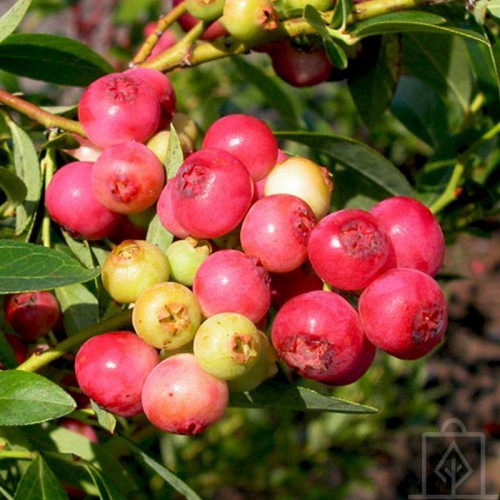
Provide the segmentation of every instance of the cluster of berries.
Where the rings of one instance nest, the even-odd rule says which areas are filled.
[[[153,425],[168,432],[198,434],[221,418],[227,406],[230,391],[251,391],[278,372],[279,365],[306,378],[334,386],[350,384],[362,377],[373,363],[377,349],[404,360],[422,357],[441,342],[447,326],[447,301],[434,277],[443,263],[445,244],[440,224],[424,204],[412,198],[396,196],[380,201],[368,211],[352,208],[331,211],[332,179],[326,168],[306,158],[285,155],[268,125],[258,118],[242,114],[227,115],[210,124],[198,148],[187,132],[184,138],[185,158],[173,177],[166,179],[165,168],[151,141],[175,119],[175,95],[165,76],[153,70],[136,69],[98,79],[83,93],[79,110],[80,121],[93,147],[100,150],[95,161],[75,161],[58,169],[47,188],[46,205],[50,216],[73,235],[90,240],[109,237],[124,218],[140,217],[145,210],[153,211],[175,239],[165,251],[145,239],[128,237],[117,243],[102,265],[102,282],[111,299],[132,308],[132,330],[106,332],[85,342],[75,356],[75,375],[82,392],[109,412],[127,417],[143,412]],[[80,168],[86,173],[62,177],[72,169]]]

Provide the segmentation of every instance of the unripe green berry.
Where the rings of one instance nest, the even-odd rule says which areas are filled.
[[[278,16],[271,0],[226,0],[224,5],[223,14],[220,20],[221,23],[234,38],[243,42],[252,43],[265,42],[269,33],[277,30],[279,25]]]
[[[198,239],[191,237],[186,237],[188,238],[175,241],[166,249],[166,255],[169,262],[171,273],[170,275],[172,280],[187,286],[192,286],[196,272],[203,261],[211,254],[212,250],[210,243],[206,240]]]
[[[257,361],[261,347],[261,338],[255,325],[246,317],[238,313],[219,313],[207,319],[200,325],[193,342],[193,352],[198,363],[208,373],[218,378],[228,380],[244,376],[254,366]]]
[[[191,342],[202,320],[200,307],[196,298],[192,291],[184,285],[173,282],[164,282],[152,286],[142,292],[135,303],[132,315],[132,322],[137,335],[149,344],[159,349],[166,349],[170,350],[177,349]]]
[[[193,16],[198,19],[206,21],[212,21],[220,17],[222,13],[223,8],[224,4],[224,0],[185,0],[186,10]]]
[[[105,260],[102,267],[102,279],[103,285],[113,300],[122,303],[134,303],[142,291],[154,284],[168,280],[170,271],[166,255],[156,245],[144,240],[125,240],[115,247]]]

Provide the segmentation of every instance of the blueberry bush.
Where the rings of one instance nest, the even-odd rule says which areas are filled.
[[[499,0],[291,0],[159,1],[11,0],[0,5],[0,495],[5,499],[124,498],[351,498],[368,480],[365,472],[397,432],[422,432],[438,411],[434,394],[425,389],[425,364],[447,341],[446,283],[459,278],[461,270],[441,271],[445,251],[464,231],[487,237],[491,221],[498,217],[500,102]],[[43,22],[71,18],[73,28],[47,33]]]

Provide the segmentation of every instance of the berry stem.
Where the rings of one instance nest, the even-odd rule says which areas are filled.
[[[0,88],[0,102],[13,109],[34,120],[48,129],[53,128],[60,128],[69,132],[75,133],[84,137],[86,136],[80,123],[74,120],[68,119],[51,113],[37,106],[7,92]]]
[[[176,6],[167,14],[161,17],[160,18],[157,24],[156,29],[152,34],[147,37],[143,44],[139,49],[131,62],[131,66],[135,66],[145,61],[158,41],[162,33],[186,12],[186,7],[185,2],[181,2]]]
[[[37,452],[18,450],[0,450],[0,460],[4,459],[27,460],[33,460],[37,456]]]
[[[40,162],[41,172],[44,184],[45,192],[50,182],[57,167],[56,162],[56,153],[53,147],[49,147],[44,157]],[[50,249],[51,245],[51,235],[50,231],[51,223],[51,219],[46,208],[45,209],[42,224],[42,245]],[[54,139],[57,135],[56,131],[51,131],[49,135],[49,140]]]
[[[88,326],[77,333],[60,342],[57,346],[42,353],[33,355],[16,368],[24,371],[34,372],[54,361],[70,351],[79,347],[83,342],[96,335],[110,331],[124,328],[131,325],[132,310],[128,310],[111,317],[103,320],[95,324]]]
[[[469,158],[486,142],[491,140],[500,133],[500,123],[497,123],[472,144],[467,150],[458,157],[458,160],[454,167],[450,180],[443,193],[432,204],[429,208],[433,214],[437,214],[458,198],[461,192],[460,188],[463,181],[464,175]]]
[[[186,46],[190,33],[175,46],[160,54],[155,58],[140,65],[166,72],[182,67],[198,66],[204,63],[244,53],[257,46],[262,42],[250,43],[243,43],[230,37],[211,42],[204,42],[188,50]],[[436,0],[368,0],[354,6],[354,10],[347,19],[347,25],[396,11],[412,9],[418,6],[436,3]],[[316,29],[303,18],[294,18],[282,22],[279,28],[268,34],[267,42],[274,42],[289,37],[293,38],[316,33]],[[207,27],[200,23],[192,30],[203,30]],[[333,12],[329,11],[324,13],[325,20],[330,19]],[[339,32],[339,38],[347,40],[348,34]],[[194,42],[201,34],[192,38]]]

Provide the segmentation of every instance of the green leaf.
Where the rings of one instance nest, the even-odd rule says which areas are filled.
[[[25,200],[27,193],[27,189],[23,181],[16,175],[6,168],[0,167],[0,187],[4,192],[10,202],[16,206],[21,204]]]
[[[82,283],[74,283],[63,287],[59,287],[54,290],[57,299],[61,308],[65,330],[69,337],[86,327],[99,322],[99,305],[98,300]]]
[[[335,4],[334,10],[330,24],[333,29],[338,29],[346,25],[347,19],[352,12],[353,2],[352,0],[337,0]]]
[[[399,195],[414,196],[413,189],[403,174],[388,160],[366,144],[347,137],[331,134],[319,134],[308,132],[276,132],[276,136],[281,139],[295,141],[306,145],[327,155],[347,168],[352,170],[381,190],[380,198],[393,195]]]
[[[355,38],[363,38],[369,36],[385,34],[392,32],[402,33],[407,32],[426,32],[437,33],[460,36],[471,39],[484,44],[488,43],[485,37],[475,31],[445,24],[448,21],[443,17],[430,12],[414,11],[405,11],[381,15],[355,24],[349,34]]]
[[[12,137],[14,154],[14,163],[16,174],[24,183],[27,189],[26,196],[22,204],[17,207],[16,212],[16,234],[21,234],[32,222],[39,206],[42,190],[42,178],[37,153],[34,145],[29,135],[12,121],[8,119],[8,123]]]
[[[285,89],[281,81],[268,75],[261,69],[254,64],[249,63],[244,57],[233,57],[230,62],[235,66],[237,75],[247,81],[252,83],[260,92],[270,107],[280,115],[286,126],[292,129],[300,127],[301,123],[300,113],[297,107],[298,101],[291,96]]]
[[[0,240],[0,294],[51,289],[69,284],[85,282],[97,277],[100,273],[100,268],[88,269],[83,268],[76,260],[60,251],[33,244],[10,240]]]
[[[32,461],[30,465],[23,475],[18,485],[14,498],[16,500],[64,500],[69,498],[54,473],[48,466],[39,453]]]
[[[377,43],[377,38],[372,38],[373,42],[365,48],[370,51],[369,57],[363,58],[362,64],[354,64],[348,76],[348,83],[349,89],[360,115],[364,121],[370,128],[377,127],[384,113],[390,106],[399,77],[401,60],[401,40],[399,35],[388,34],[379,38]],[[375,50],[371,49],[375,44]]]
[[[31,3],[31,0],[18,0],[0,19],[0,42],[9,36],[17,28],[24,17]]]
[[[111,413],[106,411],[100,407],[92,400],[90,400],[91,406],[95,413],[100,426],[112,434],[114,433],[116,426],[117,420],[115,416]]]
[[[469,52],[469,57],[474,70],[479,87],[486,93],[491,96],[493,100],[500,100],[500,50],[498,47],[498,43],[494,45],[488,44],[487,46],[475,43],[467,40],[467,48]]]
[[[487,9],[491,15],[495,17],[500,19],[500,0],[489,0],[487,7]]]
[[[61,387],[49,380],[37,374],[18,370],[0,371],[0,426],[10,426],[29,425],[55,419],[68,414],[75,409],[77,403]]]
[[[150,468],[169,484],[178,492],[184,496],[188,500],[201,500],[201,498],[185,483],[169,470],[157,462],[143,451],[125,436],[121,435],[122,438],[143,463]]]
[[[409,131],[433,148],[436,148],[448,138],[447,109],[434,91],[415,78],[406,76],[401,78],[395,94],[391,109],[393,113]]]
[[[470,67],[465,44],[462,39],[446,35],[423,33],[410,33],[403,36],[403,65],[406,70],[430,87],[447,102],[458,108],[462,116],[468,112],[472,87]]]
[[[112,481],[103,474],[98,468],[93,465],[89,463],[84,463],[84,467],[85,466],[97,489],[101,500],[123,500],[123,495],[117,488]]]
[[[274,379],[270,379],[262,383],[256,390],[245,393],[231,393],[230,398],[230,406],[249,408],[261,408],[274,409],[282,411],[324,411],[342,413],[355,413],[359,414],[376,413],[376,409],[372,407],[341,399],[330,396],[325,396],[311,389],[280,382]]]
[[[311,5],[307,4],[304,10],[304,18],[317,32],[322,38],[325,51],[331,63],[336,67],[340,69],[346,69],[348,64],[348,59],[344,50],[335,40],[332,36],[335,32],[327,27],[325,22],[320,12]]]
[[[173,125],[171,123],[170,129],[170,133],[167,151],[165,166],[167,179],[174,177],[184,160],[184,156],[179,138],[177,133]]]
[[[156,245],[164,251],[169,247],[173,240],[173,235],[164,227],[159,218],[157,214],[156,214],[151,221],[148,227],[146,238],[147,241],[152,243]]]
[[[328,38],[329,39],[324,39],[324,46],[325,52],[328,58],[332,65],[341,70],[347,69],[348,63],[348,59],[347,55],[342,47],[332,39]]]
[[[490,0],[477,0],[474,2],[473,11],[473,15],[476,21],[479,25],[483,25],[485,22],[486,14],[488,6],[488,4],[492,1]]]
[[[58,35],[40,34],[33,34],[14,34],[5,39],[0,45],[0,68],[16,75],[58,84],[85,87],[98,78],[114,71],[113,67],[98,54],[85,45],[75,40]]]

